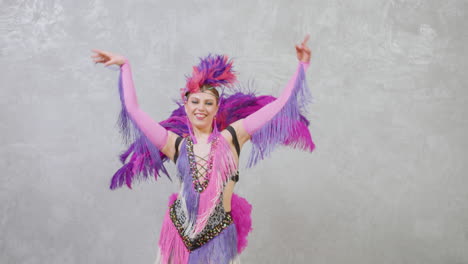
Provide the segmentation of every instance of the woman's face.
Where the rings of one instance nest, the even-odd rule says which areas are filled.
[[[211,126],[213,119],[216,114],[218,109],[217,100],[216,96],[210,91],[201,92],[190,94],[185,105],[185,110],[190,122],[191,122],[192,126],[196,127],[200,129],[205,129]]]

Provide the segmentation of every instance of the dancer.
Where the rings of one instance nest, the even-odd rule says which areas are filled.
[[[171,160],[176,164],[178,181],[180,185],[180,193],[171,195],[161,231],[157,263],[171,264],[188,263],[199,264],[238,263],[240,254],[247,244],[247,236],[251,229],[251,205],[243,198],[233,193],[235,184],[239,181],[238,163],[242,147],[249,139],[253,145],[247,166],[250,167],[266,157],[279,145],[285,145],[310,151],[315,147],[308,129],[309,121],[302,115],[310,98],[310,94],[305,81],[305,72],[309,65],[311,54],[307,42],[310,36],[306,36],[303,42],[296,46],[296,54],[299,61],[297,69],[279,97],[265,96],[256,96],[252,91],[246,92],[237,86],[237,80],[232,61],[225,55],[210,55],[200,59],[200,63],[193,67],[192,75],[187,77],[187,83],[180,91],[181,103],[168,119],[158,123],[141,110],[138,104],[129,62],[125,57],[100,50],[94,50],[93,61],[106,65],[120,65],[119,89],[122,108],[119,119],[119,123],[124,140],[131,145],[120,157],[123,165],[112,177],[110,188],[115,189],[125,185],[131,188],[134,181],[147,179],[151,175],[157,179],[162,173],[171,178],[164,165],[166,161]],[[225,93],[225,88],[232,90]]]

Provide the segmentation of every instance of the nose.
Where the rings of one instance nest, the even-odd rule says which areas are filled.
[[[203,112],[206,112],[206,106],[203,104],[201,104],[197,106],[197,109]]]

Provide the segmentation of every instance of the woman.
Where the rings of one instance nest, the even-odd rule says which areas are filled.
[[[265,157],[278,145],[287,145],[313,151],[314,145],[307,128],[308,122],[301,113],[308,99],[308,90],[306,86],[304,72],[310,63],[311,51],[307,45],[308,35],[303,42],[295,47],[299,64],[297,70],[280,96],[276,99],[270,96],[255,97],[252,93],[246,94],[239,91],[229,96],[218,91],[225,87],[232,87],[236,81],[236,75],[232,68],[232,62],[226,56],[210,55],[200,60],[200,64],[194,67],[192,75],[188,77],[186,86],[181,91],[183,105],[174,111],[169,119],[158,123],[152,120],[138,105],[128,60],[122,56],[94,49],[93,61],[107,65],[119,65],[121,70],[120,81],[120,92],[122,104],[120,123],[125,138],[133,142],[121,158],[124,165],[112,178],[111,189],[119,188],[124,184],[131,188],[132,180],[146,178],[152,173],[156,178],[161,171],[167,174],[163,164],[168,158],[176,163],[181,188],[179,194],[172,194],[160,235],[158,263],[238,263],[238,256],[245,247],[247,242],[246,238],[251,229],[251,205],[244,199],[232,193],[239,178],[238,169],[239,154],[245,142],[252,140],[252,151],[248,166],[252,166]]]

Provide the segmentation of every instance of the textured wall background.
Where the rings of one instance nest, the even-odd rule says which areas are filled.
[[[236,190],[254,205],[254,227],[249,246],[242,257],[243,263],[270,263],[385,264],[396,263],[455,264],[468,263],[468,249],[467,107],[467,1],[380,0],[340,1],[197,1],[192,2],[91,0],[87,1],[8,1],[0,1],[1,124],[0,189],[0,263],[81,263],[153,263],[160,227],[168,196],[177,187],[167,180],[137,185],[133,190],[108,191],[109,178],[119,166],[117,155],[123,148],[115,124],[120,105],[116,86],[118,73],[92,64],[90,48],[100,48],[123,54],[131,60],[141,107],[158,120],[165,119],[174,105],[171,101],[199,56],[212,52],[228,54],[236,58],[236,67],[242,81],[255,79],[259,92],[277,95],[295,69],[296,61],[293,45],[309,32],[314,56],[307,76],[316,103],[310,107],[311,129],[317,148],[313,155],[283,148],[254,169],[243,170]]]

